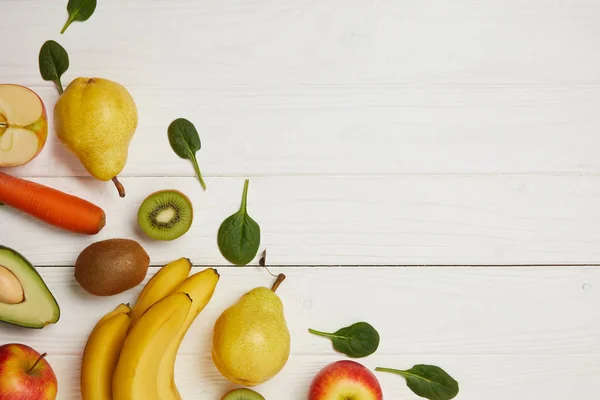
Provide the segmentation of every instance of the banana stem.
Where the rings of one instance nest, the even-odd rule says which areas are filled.
[[[271,289],[273,292],[277,292],[276,291],[281,284],[286,278],[286,275],[282,273],[277,276],[277,279],[273,285]]]
[[[29,369],[28,368],[27,374],[31,373],[35,368],[41,361],[43,359],[47,356],[47,353],[43,353]]]
[[[115,176],[112,180],[116,187],[121,198],[124,198],[126,194],[124,186],[122,185],[116,176]]]

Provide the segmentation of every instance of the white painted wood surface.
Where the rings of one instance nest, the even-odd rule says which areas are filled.
[[[600,259],[600,206],[600,181],[599,177],[459,176],[417,176],[311,177],[253,177],[249,189],[249,212],[262,226],[261,246],[269,249],[269,263],[276,265],[319,265],[452,264],[535,264],[594,263]],[[128,193],[125,199],[119,198],[113,185],[85,178],[44,178],[35,180],[94,201],[107,212],[107,227],[96,236],[78,236],[52,228],[5,207],[0,207],[0,217],[5,225],[16,229],[0,229],[0,242],[19,249],[37,265],[73,265],[80,251],[95,240],[129,236],[141,242],[157,265],[165,263],[183,253],[199,265],[218,265],[226,263],[216,245],[216,235],[222,221],[240,207],[243,178],[207,178],[208,191],[203,192],[196,178],[134,178],[122,179]],[[193,227],[185,236],[171,243],[158,243],[146,237],[137,224],[137,209],[145,197],[154,191],[168,188],[180,189],[192,199],[196,212]]]
[[[597,392],[596,382],[600,367],[600,269],[595,267],[547,268],[532,267],[464,268],[411,267],[407,268],[374,267],[316,268],[273,268],[273,272],[284,272],[288,277],[278,292],[283,301],[293,343],[290,361],[282,373],[258,389],[269,399],[303,400],[313,375],[327,363],[343,358],[332,351],[330,341],[308,334],[307,328],[331,330],[359,320],[368,320],[379,329],[382,337],[380,350],[374,355],[359,361],[368,367],[387,366],[402,368],[418,363],[434,363],[446,369],[460,381],[462,400],[494,400],[517,399],[554,400],[594,398]],[[88,296],[74,280],[72,268],[41,268],[42,275],[62,306],[62,321],[41,331],[26,331],[0,325],[0,336],[3,341],[22,341],[49,353],[49,361],[56,366],[58,377],[62,384],[59,399],[78,400],[78,373],[81,353],[88,333],[99,318],[119,302],[133,302],[142,287],[109,299]],[[258,268],[218,268],[222,276],[212,301],[194,324],[183,343],[177,365],[177,380],[185,400],[217,400],[225,389],[232,387],[216,370],[210,358],[212,326],[222,311],[253,287],[271,285],[273,278]],[[418,399],[408,391],[401,377],[377,373],[387,399]]]
[[[141,241],[156,266],[184,255],[199,265],[225,264],[216,247],[216,232],[221,221],[238,207],[244,177],[251,177],[249,210],[263,229],[262,247],[269,248],[269,264],[295,267],[280,268],[290,277],[281,291],[294,339],[292,359],[281,375],[261,388],[268,399],[303,399],[310,379],[324,365],[339,358],[324,340],[307,335],[307,327],[333,329],[363,318],[376,324],[384,338],[380,352],[364,361],[367,366],[405,367],[426,361],[446,367],[461,383],[460,400],[580,400],[598,397],[595,382],[600,371],[599,267],[564,266],[572,264],[600,264],[600,163],[598,158],[600,115],[600,3],[595,0],[393,0],[224,0],[101,0],[91,20],[73,24],[64,36],[57,34],[66,19],[66,0],[1,0],[0,19],[0,47],[0,82],[28,85],[39,93],[51,111],[58,92],[38,75],[37,56],[42,42],[54,38],[68,50],[72,64],[62,83],[83,75],[111,78],[129,87],[139,107],[140,122],[122,178],[129,196],[119,200],[112,185],[92,180],[52,133],[43,154],[25,167],[5,171],[87,198],[106,209],[109,224],[97,237],[81,237],[53,229],[7,208],[0,206],[0,244],[18,249],[39,267],[70,266],[84,246],[100,238],[127,237]],[[119,301],[131,301],[141,288],[107,300],[86,296],[73,280],[71,268],[39,268],[62,305],[63,317],[58,325],[36,332],[0,326],[0,342],[23,342],[47,352],[60,380],[59,400],[78,400],[78,370],[82,347],[95,320]],[[257,269],[219,268],[223,277],[214,299],[186,339],[177,367],[177,378],[185,399],[216,399],[229,385],[217,374],[208,356],[210,328],[218,314],[241,293],[271,278]],[[151,191],[174,187],[190,195],[197,215],[190,233],[173,243],[155,243],[144,237],[134,221],[138,205]],[[203,146],[198,155],[209,189],[202,193],[189,163],[172,154],[166,136],[167,125],[176,117],[188,117],[199,128]],[[414,398],[400,377],[379,374],[387,400]],[[418,268],[380,267],[376,265],[488,265],[484,267]],[[516,264],[534,264],[538,267],[505,267]]]

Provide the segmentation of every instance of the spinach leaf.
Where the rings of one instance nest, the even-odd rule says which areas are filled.
[[[82,22],[87,20],[91,17],[95,10],[97,5],[97,0],[69,0],[67,7],[67,10],[69,14],[69,17],[66,23],[62,29],[60,33],[63,34],[73,21],[80,21]]]
[[[247,178],[244,185],[241,207],[239,211],[224,220],[219,229],[218,234],[218,246],[223,256],[230,262],[237,265],[245,265],[252,261],[257,254],[260,243],[260,226],[247,214],[247,197],[249,181]]]
[[[65,49],[58,43],[52,40],[47,40],[40,49],[39,58],[39,67],[42,78],[47,81],[53,81],[57,86],[59,93],[63,94],[63,88],[60,80],[62,75],[69,69],[69,56]]]
[[[194,125],[189,120],[182,118],[180,118],[173,121],[168,128],[168,136],[170,144],[174,152],[182,159],[188,159],[192,162],[198,178],[203,189],[206,190],[206,185],[201,174],[196,157],[196,153],[201,147],[199,135]]]
[[[343,328],[334,333],[327,333],[309,329],[310,333],[332,339],[333,346],[336,351],[343,353],[353,358],[361,358],[373,354],[377,349],[380,342],[380,338],[379,334],[375,328],[366,322],[359,322]]]
[[[410,369],[405,371],[378,367],[375,371],[389,372],[398,374],[406,378],[407,386],[418,396],[431,400],[449,400],[454,398],[459,392],[459,386],[458,382],[442,369],[436,366],[428,365],[416,365]]]

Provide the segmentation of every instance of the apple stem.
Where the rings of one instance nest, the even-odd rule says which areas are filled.
[[[30,374],[41,361],[43,359],[47,356],[47,353],[43,353],[36,361],[27,372],[27,374]]]
[[[124,186],[122,185],[116,176],[112,179],[112,180],[116,187],[119,193],[119,197],[124,198],[126,194]]]
[[[282,273],[277,276],[277,279],[273,285],[271,289],[274,293],[276,291],[282,282],[286,279],[286,275]]]

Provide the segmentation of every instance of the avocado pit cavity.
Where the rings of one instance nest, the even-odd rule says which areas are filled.
[[[24,293],[22,285],[12,272],[3,266],[0,265],[0,303],[9,304],[18,304],[24,302]]]

